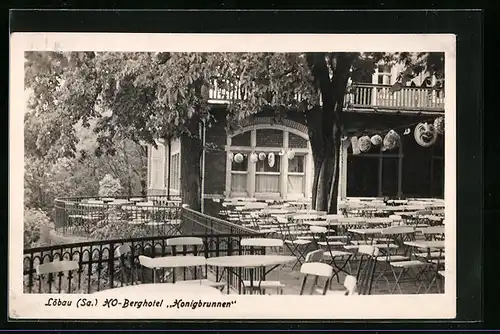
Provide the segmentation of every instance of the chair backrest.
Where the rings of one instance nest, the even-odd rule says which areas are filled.
[[[318,234],[322,234],[327,233],[327,228],[322,226],[316,226],[312,225],[311,227],[310,225],[310,231],[313,233]]]
[[[304,274],[330,278],[333,274],[333,268],[329,264],[318,262],[310,262],[302,264],[300,271]]]
[[[367,255],[371,257],[377,257],[379,254],[379,250],[377,247],[370,245],[360,245],[358,248],[358,253]]]
[[[263,209],[267,207],[268,205],[267,203],[257,202],[248,202],[250,203],[245,203],[245,208],[248,209]]]
[[[74,261],[70,261],[65,260],[61,261],[56,261],[37,265],[36,270],[37,274],[40,275],[52,273],[58,273],[67,271],[78,270],[79,266],[78,262]]]
[[[284,244],[283,240],[279,239],[263,238],[246,238],[241,240],[241,246],[245,246],[264,247],[282,247],[285,245]]]
[[[377,258],[379,255],[379,250],[377,247],[370,245],[359,245],[358,251],[361,255],[356,275],[357,284],[360,295],[370,294],[377,262]],[[362,260],[366,257],[366,261]]]
[[[147,256],[141,255],[137,258],[139,259],[139,263],[143,266],[150,268],[152,268],[151,262],[152,258]]]
[[[351,295],[355,293],[356,292],[356,288],[357,280],[355,276],[351,275],[347,275],[344,280],[344,286],[347,290],[347,295]]]
[[[168,246],[186,246],[203,245],[203,239],[198,237],[177,237],[175,238],[171,238],[166,240],[167,247]]]
[[[284,224],[288,223],[288,218],[285,216],[278,216],[277,215],[276,220],[279,224]]]
[[[422,233],[425,235],[442,234],[446,233],[445,232],[444,226],[432,226],[430,227],[424,228],[422,229]]]
[[[414,227],[410,227],[412,226],[408,227],[390,227],[382,229],[381,234],[389,235],[393,235],[410,234],[415,233],[415,231]]]
[[[319,250],[312,251],[306,254],[305,261],[306,263],[311,262],[319,262],[323,260],[323,256],[324,252],[322,249],[317,249]]]
[[[333,267],[325,263],[317,262],[310,262],[302,264],[300,271],[304,275],[301,286],[300,291],[300,295],[303,295],[308,277],[311,275],[314,276],[314,280],[311,286],[309,294],[312,295],[320,277],[326,278],[323,288],[323,295],[326,294],[329,283],[331,278],[333,274]]]
[[[119,246],[116,252],[118,256],[126,255],[127,254],[131,253],[131,249],[130,245],[126,244]]]

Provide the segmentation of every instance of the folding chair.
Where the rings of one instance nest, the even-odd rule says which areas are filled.
[[[357,285],[358,294],[363,295],[367,295],[371,294],[372,287],[377,263],[377,258],[379,255],[379,249],[372,245],[359,245],[357,252],[359,256],[359,263],[356,275]]]
[[[289,251],[290,251],[291,255],[296,257],[297,261],[292,265],[292,271],[297,265],[301,265],[305,259],[305,255],[308,249],[312,242],[312,240],[302,239],[297,238],[298,232],[295,228],[298,224],[293,224],[288,222],[281,219],[277,219],[277,224],[282,238],[284,243]]]
[[[127,243],[118,247],[116,251],[116,254],[119,258],[120,265],[119,269],[121,277],[121,283],[120,281],[121,286],[128,285],[132,285],[136,282],[137,274],[133,260],[131,252],[131,248]]]
[[[402,216],[393,214],[394,215],[390,215],[389,218],[390,219],[392,220],[393,226],[403,225],[404,223]]]
[[[186,280],[184,271],[184,280],[182,281],[174,282],[178,284],[196,284],[219,288],[223,288],[226,284],[223,282],[215,282],[209,279],[208,278],[208,269],[206,264],[198,265],[190,260],[188,260],[185,267],[189,267],[189,263],[192,263],[195,268],[194,273],[194,279]],[[194,256],[183,256],[186,258],[191,258],[189,257],[197,258],[197,246],[203,246],[204,244],[202,239],[198,237],[178,237],[176,238],[171,238],[166,240],[166,244],[172,248],[172,255],[176,257],[176,247],[179,246],[183,247],[185,251],[185,249],[190,246],[194,247]],[[197,280],[197,272],[196,270],[197,266],[201,268],[203,278]],[[175,280],[175,268],[173,271],[174,278]],[[203,275],[203,267],[205,267],[205,272]]]
[[[341,241],[332,241],[328,239],[327,234],[328,231],[326,227],[318,226],[309,226],[314,240],[319,246],[326,247],[326,250],[323,254],[324,257],[330,257],[330,264],[333,268],[333,274],[332,278],[335,277],[337,278],[337,282],[340,283],[339,273],[343,272],[348,275],[351,274],[344,269],[348,264],[351,257],[352,257],[352,253],[336,249],[333,247],[343,247],[345,244]],[[339,266],[336,262],[337,257],[338,258],[342,259],[342,263]]]
[[[324,295],[326,294],[328,289],[330,280],[333,273],[333,268],[329,265],[325,263],[317,262],[309,262],[301,265],[301,272],[304,276],[302,282],[300,291],[300,295],[303,295],[306,285],[309,276],[314,276],[314,280],[309,292],[310,295],[313,295],[317,284],[320,277],[324,278],[325,280],[323,288],[321,294]]]
[[[444,240],[445,234],[445,230],[444,226],[433,226],[425,228],[421,230],[425,240]]]
[[[279,239],[263,238],[247,238],[241,240],[240,245],[243,247],[250,247],[251,253],[253,255],[253,248],[256,247],[282,248],[284,245],[283,240]],[[279,269],[278,272],[278,280],[261,280],[259,286],[253,286],[254,290],[259,290],[260,294],[265,294],[266,289],[276,288],[277,294],[283,294],[283,289],[286,285],[280,282],[279,277]],[[244,289],[247,290],[251,288],[251,282],[247,280],[243,280]]]
[[[431,249],[427,249],[427,252],[422,251],[417,253],[415,251],[415,255],[425,261],[428,265],[428,270],[423,270],[420,276],[429,276],[431,277],[427,277],[428,285],[426,288],[425,293],[428,293],[432,287],[435,282],[437,286],[438,293],[440,293],[440,285],[438,279],[441,277],[440,274],[444,269],[445,263],[445,256],[444,249]],[[426,278],[424,277],[416,292],[419,293],[420,289],[425,285]]]
[[[343,287],[344,285],[345,290],[327,290],[326,295],[336,295],[343,296],[356,295],[358,294],[356,290],[357,280],[355,276],[351,275],[347,275],[344,280]],[[322,293],[322,290],[317,289],[316,291],[319,293]]]
[[[56,261],[37,265],[36,270],[37,275],[42,279],[44,274],[48,274],[49,293],[52,293],[52,284],[54,280],[53,274],[58,274],[58,293],[63,293],[65,292],[61,289],[62,279],[64,275],[64,272],[68,272],[68,293],[71,293],[71,287],[72,271],[80,269],[79,263],[75,261],[70,261],[65,260],[61,261]]]
[[[380,278],[384,278],[391,294],[397,287],[402,294],[402,291],[400,285],[402,278],[412,270],[418,269],[423,270],[425,263],[417,260],[411,260],[409,254],[410,247],[405,246],[404,241],[414,241],[416,231],[414,227],[399,226],[386,228],[381,231],[381,235],[385,236],[387,240],[385,247],[381,246],[378,248],[386,254],[377,257],[377,261],[383,263],[379,274],[375,280],[377,282]],[[390,282],[386,275],[390,271],[395,280],[394,286],[392,288]],[[415,276],[415,283],[422,272],[422,271],[421,271]]]

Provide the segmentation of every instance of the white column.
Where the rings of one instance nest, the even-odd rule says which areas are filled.
[[[151,149],[152,147],[149,143],[147,146],[147,172],[148,170],[147,177],[147,187],[150,188],[151,188],[151,178],[152,180],[151,173],[152,173],[151,166],[152,165],[151,162],[152,154]]]
[[[346,191],[347,193],[347,158],[348,160],[347,148],[342,145],[341,144],[340,152],[340,156],[339,177],[340,177],[339,181],[339,185],[338,194],[339,200],[344,200],[347,196]]]
[[[255,174],[256,168],[255,163],[250,162],[249,156],[248,158],[247,156],[248,166],[247,188],[248,196],[250,197],[254,197],[255,193]],[[251,138],[250,145],[253,151],[255,149],[256,145],[256,130],[254,129],[255,130],[251,130]]]
[[[391,73],[390,84],[393,85],[396,81],[396,80],[398,73],[398,67],[399,66],[395,65],[391,67]]]
[[[377,104],[377,88],[375,87],[372,88],[371,104],[372,106],[376,106]],[[378,84],[378,68],[376,67],[374,72],[372,76],[372,84]]]
[[[161,176],[161,180],[160,184],[161,188],[165,189],[165,176],[166,170],[165,165],[166,149],[164,145],[163,144],[159,144],[159,149],[161,146],[161,152],[160,156],[162,164],[161,171],[162,171]]]
[[[227,136],[227,142],[225,150],[226,150],[226,169],[225,190],[225,196],[229,197],[230,196],[231,188],[231,173],[232,161],[230,158],[230,149],[232,142],[232,138],[229,136]]]
[[[288,161],[289,139],[289,133],[286,129],[283,132],[283,146],[285,154],[284,155],[280,157],[281,163],[280,183],[280,187],[281,197],[286,200],[288,196],[287,189],[288,165]]]
[[[305,181],[305,196],[308,200],[312,198],[312,187],[314,175],[314,165],[311,146],[309,140],[308,143],[308,153],[306,159]]]

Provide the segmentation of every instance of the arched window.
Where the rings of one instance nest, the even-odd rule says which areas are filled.
[[[256,124],[243,128],[228,136],[227,155],[228,160],[226,180],[226,192],[229,196],[238,197],[276,198],[287,199],[310,197],[310,186],[312,178],[312,160],[307,131],[304,125],[287,120],[287,124]],[[250,156],[254,153],[258,155],[257,161],[252,161]],[[233,157],[241,155],[238,160]]]

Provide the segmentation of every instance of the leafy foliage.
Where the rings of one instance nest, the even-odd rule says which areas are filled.
[[[26,86],[34,91],[35,98],[30,105],[34,113],[25,120],[37,134],[26,141],[27,149],[38,156],[45,156],[55,159],[61,156],[72,157],[75,153],[78,140],[74,127],[77,123],[88,129],[94,120],[94,131],[97,135],[96,155],[115,155],[116,143],[125,138],[135,143],[146,142],[156,147],[155,139],[181,137],[190,153],[182,163],[182,167],[193,179],[183,178],[183,193],[199,192],[199,185],[195,181],[199,173],[197,160],[202,150],[199,135],[199,122],[210,125],[214,120],[209,107],[210,90],[215,85],[227,93],[229,126],[238,126],[241,120],[266,108],[271,108],[280,116],[290,109],[302,110],[308,123],[317,176],[325,164],[339,166],[334,160],[341,132],[349,127],[342,122],[342,104],[348,81],[371,75],[380,62],[387,64],[404,63],[405,69],[398,77],[398,85],[403,85],[420,73],[435,75],[441,88],[444,76],[443,54],[431,53],[351,53],[333,52],[311,53],[126,53],[73,52],[69,53],[27,53]],[[335,185],[336,173],[335,169],[325,171],[324,182],[315,182],[315,188],[322,184]],[[335,194],[322,191],[319,196],[333,198]],[[325,200],[318,209],[325,210]],[[46,115],[42,120],[36,118],[42,114]],[[200,196],[189,196],[193,199]]]
[[[50,219],[45,212],[39,209],[24,209],[24,248],[30,248],[47,245],[49,243],[49,239],[50,231],[54,230],[54,224]]]
[[[110,174],[106,174],[100,182],[99,180],[99,196],[103,197],[108,196],[113,196],[118,195],[121,191],[122,187],[119,180],[114,178]]]

